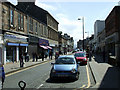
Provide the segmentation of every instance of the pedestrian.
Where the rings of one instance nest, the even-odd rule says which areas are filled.
[[[35,60],[35,53],[33,52],[32,54],[33,58],[33,63]]]
[[[48,58],[52,60],[53,52],[54,51],[50,50],[49,56],[50,57]]]
[[[35,53],[36,61],[37,63],[38,59],[38,55],[39,54]]]
[[[44,61],[44,51],[43,49],[41,54],[42,58],[42,61]]]
[[[58,59],[59,55],[59,52],[56,52],[55,55],[55,60]]]
[[[23,67],[24,65],[24,63],[23,58],[24,58],[23,54],[21,54],[20,61],[20,67]]]
[[[27,58],[27,63],[29,60],[29,56],[28,52],[26,56]]]
[[[0,88],[1,90],[3,88],[3,86],[5,79],[5,74],[3,65],[0,61],[0,80],[1,78],[0,85],[1,83]]]
[[[48,54],[47,50],[45,53],[45,58],[47,58]]]
[[[103,50],[103,62],[105,62],[105,50]]]
[[[24,53],[25,57],[25,62],[27,62],[27,52]]]

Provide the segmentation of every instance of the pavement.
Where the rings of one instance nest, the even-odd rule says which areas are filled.
[[[92,88],[120,88],[119,84],[120,82],[120,76],[119,78],[120,74],[120,68],[116,67],[115,67],[111,65],[106,62],[103,62],[102,57],[99,55],[93,55],[95,56],[91,57],[91,60],[90,58],[88,64],[92,73],[95,83],[96,83],[95,86],[91,87]],[[36,65],[41,63],[46,62],[51,59],[47,58],[46,59],[45,58],[43,62],[42,59],[38,59],[38,61],[36,62],[32,62],[32,58],[29,62],[25,62],[25,63],[24,67],[20,68],[20,64],[19,62],[15,63],[5,64],[4,67],[6,75],[10,73],[15,72],[22,69]],[[70,54],[69,52],[68,54]],[[54,57],[53,58],[54,60]]]
[[[23,69],[33,66],[34,66],[41,63],[46,62],[52,60],[48,58],[50,57],[44,58],[44,61],[41,60],[43,59],[38,59],[38,61],[36,61],[36,58],[34,62],[32,60],[34,59],[31,59],[27,62],[24,61],[24,67],[20,67],[20,62],[8,63],[4,65],[4,70],[6,75],[10,73],[12,73],[20,70]],[[54,57],[54,55],[52,59],[53,61]]]
[[[5,64],[4,66],[4,70],[6,75],[10,73],[12,73],[20,70],[23,69],[33,66],[34,66],[41,63],[46,62],[51,60],[51,58],[50,60],[48,56],[46,59],[45,57],[43,62],[42,59],[38,59],[37,63],[35,58],[35,61],[33,62],[32,60],[34,59],[30,59],[29,62],[25,62],[24,60],[25,65],[24,63],[24,67],[21,68],[20,66],[20,62],[16,62],[12,63],[13,62]],[[68,52],[67,54],[72,54],[72,52]],[[54,60],[55,58],[55,56],[53,56],[52,60]]]
[[[92,74],[96,84],[91,88],[99,88],[97,89],[101,88],[99,89],[104,88],[117,88],[118,89],[119,88],[120,90],[119,82],[120,84],[120,68],[118,67],[113,66],[107,63],[107,61],[103,62],[102,56],[100,55],[94,55],[93,58],[92,56],[90,60],[89,58],[89,63],[88,64],[92,72]]]

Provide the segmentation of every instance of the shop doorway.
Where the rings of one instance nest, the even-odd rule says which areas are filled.
[[[16,62],[16,47],[14,46],[7,46],[6,49],[6,62],[14,62],[12,63]]]

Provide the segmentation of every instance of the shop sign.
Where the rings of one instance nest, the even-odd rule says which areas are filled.
[[[49,41],[44,39],[39,39],[39,45],[49,46]]]
[[[18,36],[7,34],[5,34],[4,37],[6,39],[18,41],[27,42],[27,39],[22,37],[23,36]]]

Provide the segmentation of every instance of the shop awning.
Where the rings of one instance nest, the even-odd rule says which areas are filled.
[[[47,48],[52,49],[52,47],[48,46],[47,47]]]
[[[7,43],[7,45],[12,46],[19,46],[19,43]]]
[[[44,49],[49,49],[45,46],[40,45],[40,47],[42,47]]]
[[[28,46],[28,44],[20,44],[20,46]]]

